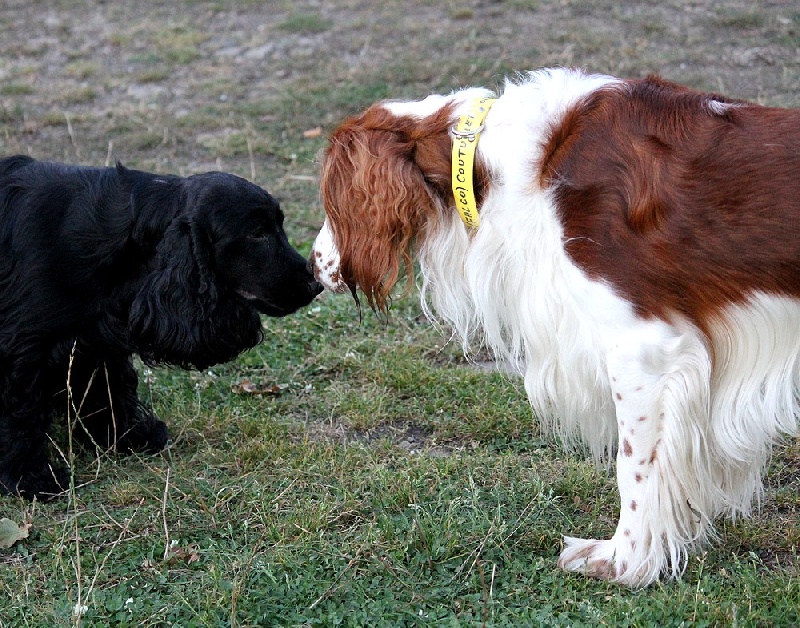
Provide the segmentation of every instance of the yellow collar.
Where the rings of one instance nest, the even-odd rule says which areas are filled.
[[[483,128],[483,123],[490,107],[497,99],[486,97],[472,99],[467,114],[462,115],[451,130],[453,138],[452,159],[452,187],[457,209],[464,223],[471,228],[478,228],[480,220],[477,208],[473,185],[473,169],[478,137]]]

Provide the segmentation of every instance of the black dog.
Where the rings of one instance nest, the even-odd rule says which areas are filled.
[[[260,314],[284,316],[308,304],[321,290],[302,256],[290,246],[282,227],[283,216],[277,202],[264,190],[236,176],[215,172],[188,177],[162,176],[129,169],[76,167],[15,156],[0,161],[0,492],[47,499],[67,487],[65,470],[48,462],[45,447],[53,413],[73,408],[88,437],[101,447],[114,447],[119,451],[157,452],[166,445],[167,426],[142,405],[137,397],[137,375],[131,363],[131,354],[139,354],[146,363],[202,368],[229,360],[262,340]]]

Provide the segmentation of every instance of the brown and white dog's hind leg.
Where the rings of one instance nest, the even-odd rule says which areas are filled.
[[[667,324],[649,322],[613,340],[607,353],[607,369],[617,416],[618,442],[616,473],[620,497],[620,518],[614,535],[608,540],[586,540],[567,537],[559,562],[562,568],[634,586],[643,586],[655,580],[666,570],[676,577],[684,568],[688,551],[694,544],[702,542],[709,532],[712,518],[716,514],[713,473],[708,464],[707,445],[709,418],[710,361],[702,338],[696,330],[679,331]]]

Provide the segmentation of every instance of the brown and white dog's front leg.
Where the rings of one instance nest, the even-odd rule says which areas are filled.
[[[634,586],[643,586],[655,580],[668,568],[674,576],[681,574],[691,545],[704,540],[715,510],[712,471],[707,467],[705,451],[707,437],[710,364],[703,344],[695,332],[679,334],[667,326],[653,324],[619,339],[609,348],[607,366],[617,418],[618,436],[616,474],[620,498],[619,522],[613,536],[606,540],[586,540],[567,537],[559,562],[562,568]]]

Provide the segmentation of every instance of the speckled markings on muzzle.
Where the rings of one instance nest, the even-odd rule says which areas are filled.
[[[347,293],[350,289],[341,277],[340,266],[340,254],[335,244],[332,231],[326,219],[314,243],[311,254],[311,260],[315,278],[327,289],[336,293]]]

